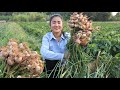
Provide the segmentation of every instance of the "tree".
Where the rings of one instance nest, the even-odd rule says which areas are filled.
[[[120,17],[120,12],[119,12],[114,16],[116,17]]]
[[[111,12],[85,12],[85,15],[86,13],[88,17],[89,15],[90,19],[91,19],[95,21],[106,21],[110,20],[111,16],[112,16]]]
[[[46,12],[46,14],[50,16],[50,15],[55,14],[60,14],[63,18],[64,20],[68,20],[70,16],[72,13],[73,12]]]
[[[120,13],[119,11],[116,15],[111,18],[112,21],[120,21]]]
[[[11,16],[13,12],[0,12],[0,15],[9,16]]]
[[[97,12],[87,12],[83,13],[85,14],[90,18],[88,19],[95,20],[96,18],[96,16]]]

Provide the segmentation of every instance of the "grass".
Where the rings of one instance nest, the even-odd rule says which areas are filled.
[[[120,28],[119,22],[94,22],[93,25],[95,26],[99,26],[101,27],[99,31],[96,31],[93,33],[91,42],[89,43],[87,47],[78,47],[77,50],[73,47],[72,46],[71,51],[72,53],[74,49],[74,52],[71,56],[70,60],[68,60],[68,64],[64,67],[60,69],[58,76],[60,78],[111,78],[109,77],[119,78],[120,76],[119,70],[120,52],[120,47],[119,49],[120,41],[119,32],[120,32],[119,28]],[[5,23],[1,23],[0,26],[0,38],[1,42],[0,43],[0,47],[5,46],[10,38],[15,38],[20,42],[27,42],[30,48],[40,53],[39,50],[41,45],[41,41],[44,34],[50,31],[49,24],[45,22],[16,22],[18,23],[12,22],[9,22]],[[20,73],[16,71],[14,66],[11,71],[8,73],[7,67],[5,63],[1,58],[0,61],[0,77],[4,78],[13,78],[15,77]],[[99,67],[97,67],[96,71],[92,73],[89,73],[88,71],[87,64],[95,60],[97,55],[98,51],[101,51],[101,53],[99,57]],[[41,78],[49,78],[49,75],[46,75],[46,72],[45,72],[40,75]],[[64,22],[64,29],[65,31],[69,31],[69,29],[66,22]],[[82,61],[83,65],[81,67],[81,63]],[[74,55],[75,53],[76,55],[76,56]],[[16,69],[17,71],[17,66]],[[24,74],[25,75],[28,73]]]

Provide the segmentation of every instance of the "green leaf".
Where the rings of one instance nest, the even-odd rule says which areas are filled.
[[[117,59],[120,58],[120,53],[117,53],[115,56]]]

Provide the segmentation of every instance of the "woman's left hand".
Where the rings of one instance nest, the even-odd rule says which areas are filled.
[[[64,59],[69,59],[70,58],[70,54],[67,50],[64,54]]]

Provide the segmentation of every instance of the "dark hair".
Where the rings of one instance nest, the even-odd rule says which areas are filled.
[[[51,14],[50,20],[49,24],[50,22],[50,26],[51,26],[51,22],[54,17],[60,17],[63,22],[63,17],[59,14],[53,14],[52,16]],[[62,31],[64,38],[65,36],[64,31]]]

